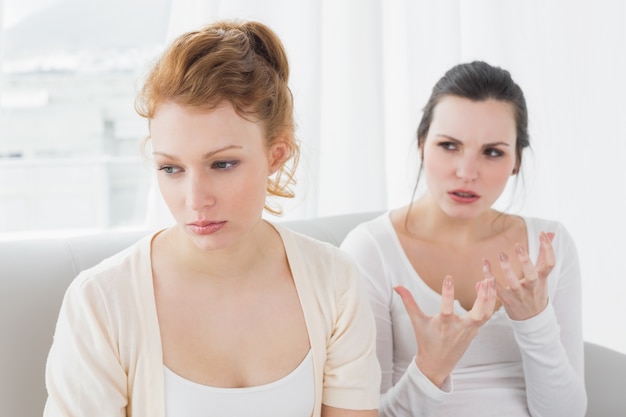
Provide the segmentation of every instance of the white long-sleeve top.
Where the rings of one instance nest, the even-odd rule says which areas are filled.
[[[376,218],[358,226],[345,239],[341,247],[355,258],[363,270],[377,325],[377,354],[382,370],[380,416],[438,416],[576,417],[585,415],[587,401],[584,383],[584,344],[582,336],[581,301],[581,281],[577,250],[570,235],[560,223],[536,218],[525,218],[531,259],[537,259],[540,231],[555,232],[553,243],[557,263],[548,278],[549,304],[543,312],[529,320],[513,321],[501,307],[481,329],[456,367],[446,385],[440,389],[432,384],[419,370],[415,364],[417,348],[413,329],[400,297],[392,291],[394,286],[401,285],[409,289],[424,312],[430,316],[440,312],[441,295],[429,287],[416,272],[403,250],[390,220],[388,212]],[[455,300],[455,314],[464,315],[467,311]]]

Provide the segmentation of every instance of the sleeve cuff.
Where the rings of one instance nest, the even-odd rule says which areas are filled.
[[[406,377],[410,379],[412,383],[428,396],[437,400],[442,400],[448,397],[453,392],[453,384],[452,377],[448,376],[444,381],[440,388],[436,385],[425,376],[416,364],[415,358],[414,357],[407,369],[406,373]]]
[[[526,346],[541,345],[541,341],[549,340],[556,336],[558,337],[560,330],[552,304],[549,302],[546,307],[542,312],[535,316],[525,320],[514,320],[508,317],[518,341]]]

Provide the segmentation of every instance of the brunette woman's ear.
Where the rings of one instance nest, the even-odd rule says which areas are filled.
[[[512,174],[510,175],[516,175],[519,173],[522,161],[521,155],[517,155],[515,165],[512,171]]]
[[[420,161],[423,161],[424,157],[424,141],[422,141],[418,140],[418,151],[419,153]]]

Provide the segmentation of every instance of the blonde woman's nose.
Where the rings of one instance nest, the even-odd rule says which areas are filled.
[[[210,179],[205,176],[199,175],[190,175],[186,193],[186,206],[195,211],[198,211],[206,207],[209,207],[214,205],[216,201]]]

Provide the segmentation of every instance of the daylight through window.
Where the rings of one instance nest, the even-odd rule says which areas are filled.
[[[0,233],[60,229],[100,229],[139,226],[145,217],[150,178],[148,163],[142,159],[139,144],[147,132],[147,122],[136,114],[133,107],[140,77],[164,45],[169,13],[169,0],[111,0],[107,1],[61,0],[41,0],[35,1],[3,0],[0,108]]]

